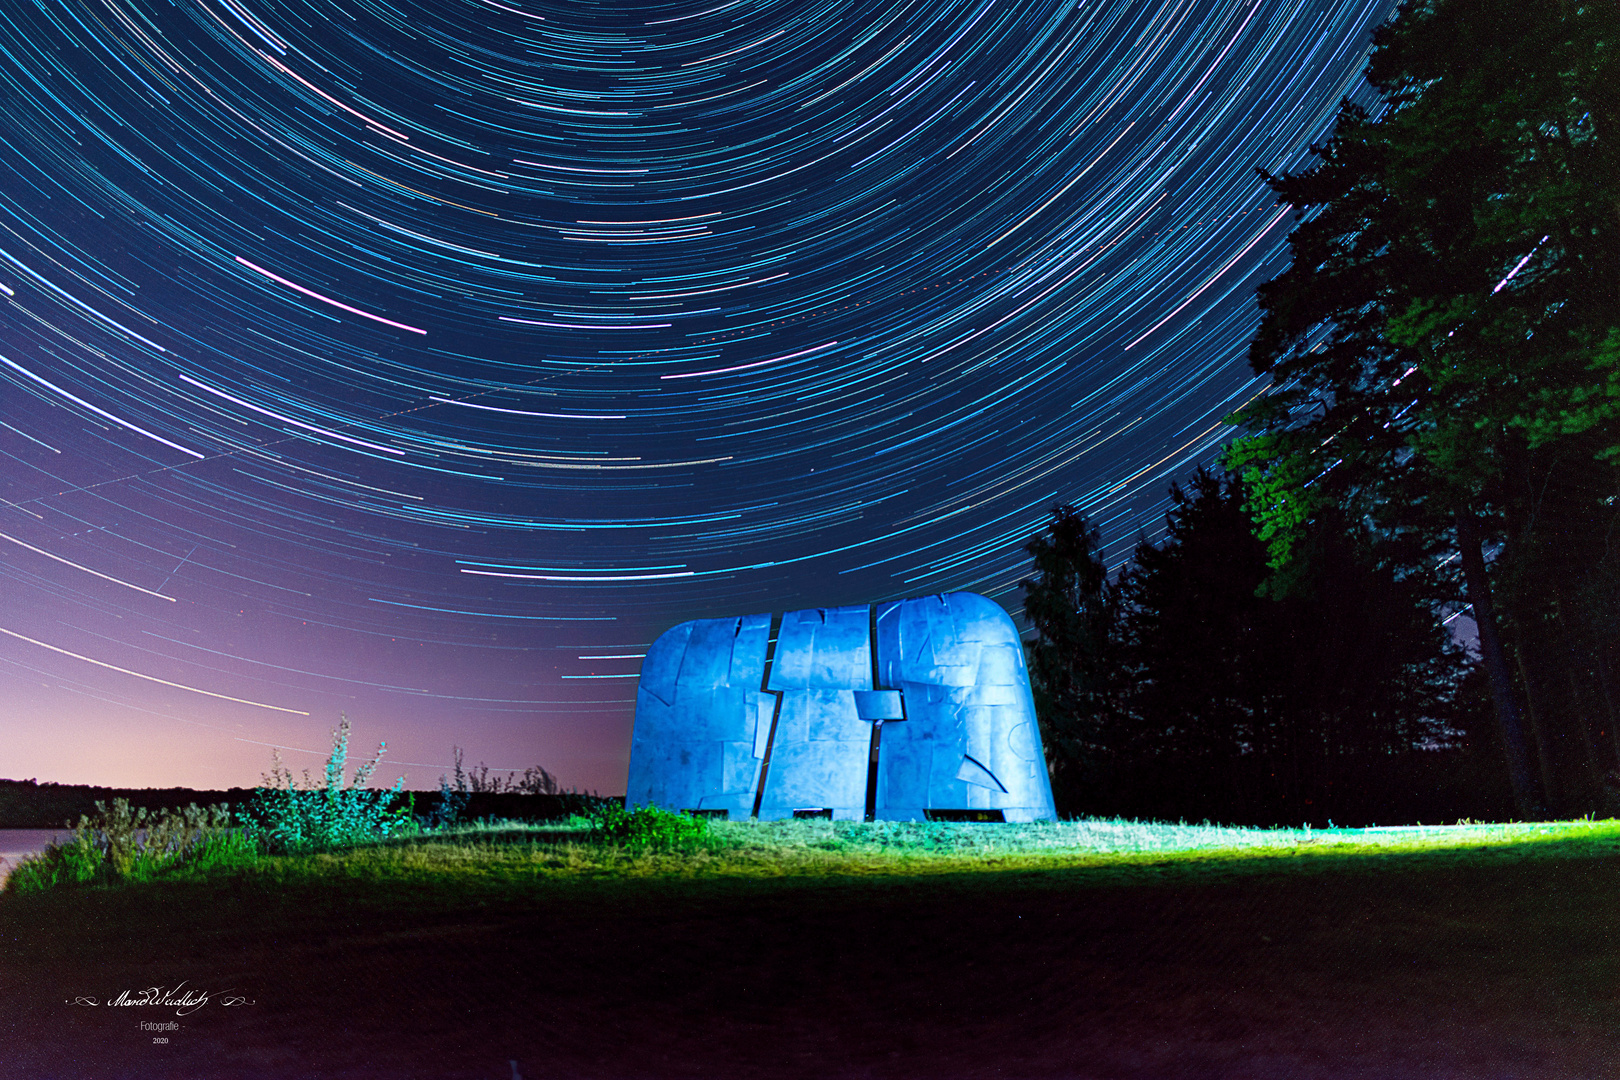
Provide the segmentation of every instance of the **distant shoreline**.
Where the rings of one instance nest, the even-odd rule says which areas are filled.
[[[222,790],[174,788],[115,788],[22,780],[0,779],[0,829],[59,829],[73,826],[81,815],[95,815],[95,802],[107,803],[120,798],[154,812],[164,809],[179,810],[195,802],[199,807],[223,803],[236,810],[246,805],[255,789],[238,787]],[[597,796],[579,793],[533,794],[471,792],[461,817],[471,820],[492,817],[529,821],[555,820],[583,810]],[[439,789],[401,792],[406,796],[415,796],[416,813],[428,814],[438,802]]]

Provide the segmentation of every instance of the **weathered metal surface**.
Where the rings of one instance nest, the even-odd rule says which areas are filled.
[[[1022,650],[1013,621],[995,602],[972,593],[952,593],[878,604],[687,622],[668,630],[651,646],[641,668],[627,788],[627,805],[717,811],[736,817],[785,818],[797,811],[830,809],[835,819],[923,820],[929,813],[999,812],[1005,821],[1053,820],[1055,816]]]

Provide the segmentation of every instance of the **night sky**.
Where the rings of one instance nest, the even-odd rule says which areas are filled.
[[[456,745],[498,771],[542,764],[568,785],[623,792],[639,657],[662,630],[682,620],[976,590],[1018,615],[1027,543],[1057,501],[1076,502],[1102,527],[1111,563],[1161,527],[1167,485],[1216,455],[1226,415],[1265,388],[1245,363],[1258,283],[1283,268],[1292,210],[1277,206],[1254,170],[1299,168],[1356,82],[1389,0],[852,0],[713,0],[602,4],[493,0],[13,0],[0,31],[0,777],[113,785],[252,786],[279,745],[289,765],[318,772],[341,710],[354,722],[353,762],[389,740],[376,780],[432,789]]]

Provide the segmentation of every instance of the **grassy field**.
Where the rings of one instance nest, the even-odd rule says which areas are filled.
[[[1262,830],[1087,821],[1032,826],[801,822],[718,824],[688,852],[636,851],[592,842],[583,827],[484,826],[310,856],[266,858],[140,884],[0,895],[0,1077],[627,1077],[1253,1077],[1594,1078],[1620,1075],[1620,821],[1345,830]],[[144,998],[150,987],[209,994],[201,1006],[105,1004]]]

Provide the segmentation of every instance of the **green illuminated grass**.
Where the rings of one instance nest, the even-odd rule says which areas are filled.
[[[1016,825],[996,824],[892,822],[861,823],[818,820],[770,822],[720,822],[713,827],[717,837],[745,852],[778,853],[817,850],[848,854],[938,858],[986,855],[1125,856],[1311,851],[1374,852],[1480,846],[1557,839],[1620,839],[1620,820],[1504,823],[1321,829],[1270,829],[1142,822],[1122,819],[1084,819]]]
[[[269,886],[319,887],[321,883],[495,887],[585,880],[838,878],[988,873],[1013,870],[1082,872],[1101,883],[1174,870],[1184,874],[1323,870],[1361,863],[1371,866],[1403,857],[1527,859],[1576,852],[1620,851],[1620,820],[1474,824],[1353,829],[1267,829],[1101,820],[1024,824],[793,821],[712,823],[708,836],[686,851],[640,850],[592,841],[587,824],[547,825],[484,823],[314,855],[249,857],[236,863],[178,872],[177,881],[239,877]]]
[[[566,824],[478,823],[316,854],[271,856],[244,851],[235,857],[181,867],[163,876],[176,882],[236,880],[263,886],[321,887],[323,882],[377,886],[430,885],[437,888],[518,886],[579,880],[844,878],[1030,871],[1079,871],[1100,884],[1137,878],[1145,870],[1197,875],[1278,870],[1325,870],[1347,864],[1375,865],[1405,856],[1523,859],[1579,852],[1620,851],[1620,820],[1604,820],[1329,829],[1267,829],[1095,819],[1023,824],[896,822],[861,823],[814,820],[712,822],[705,836],[680,851],[624,847],[594,839],[586,820]],[[95,888],[132,888],[138,880]]]

